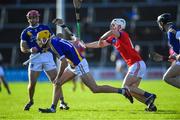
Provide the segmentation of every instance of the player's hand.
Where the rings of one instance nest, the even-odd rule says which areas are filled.
[[[80,38],[79,38],[74,35],[72,35],[71,38],[73,41],[74,42],[79,42],[80,40]]]
[[[38,52],[38,48],[34,47],[33,46],[30,50],[30,53],[37,53]]]
[[[80,41],[78,45],[79,45],[83,48],[86,48],[86,46],[84,42],[82,41]]]
[[[58,18],[56,18],[51,22],[54,23],[56,25],[60,26],[64,24],[63,20]]]
[[[180,55],[179,53],[176,57],[176,60],[179,61],[180,61]]]
[[[175,60],[176,60],[176,56],[174,55],[170,55],[169,58],[170,63],[171,62]]]
[[[73,43],[75,46],[79,46],[83,48],[86,48],[85,43],[79,39],[79,38],[74,36],[73,38],[72,36],[73,42]]]

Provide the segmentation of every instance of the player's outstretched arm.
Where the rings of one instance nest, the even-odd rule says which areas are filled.
[[[63,20],[58,18],[56,18],[51,22],[54,24],[63,28],[70,36],[72,40],[76,41],[77,40],[81,40],[76,37],[75,36],[65,24]],[[58,32],[58,34],[59,34],[59,33]]]
[[[85,44],[86,48],[100,48],[100,47],[98,43],[98,41],[94,41],[96,42],[86,43]]]
[[[109,43],[108,43],[104,40],[101,41],[101,40],[93,42],[89,43],[86,43],[85,46],[87,48],[101,48],[105,47],[109,45]]]

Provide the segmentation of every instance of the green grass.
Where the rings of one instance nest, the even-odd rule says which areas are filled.
[[[157,94],[157,99],[155,102],[158,108],[157,112],[144,112],[145,105],[142,104],[135,100],[134,104],[130,104],[128,100],[127,100],[122,96],[118,94],[95,94],[91,93],[87,87],[84,92],[80,88],[79,84],[76,92],[72,92],[72,84],[68,83],[63,86],[65,99],[68,103],[71,109],[67,111],[62,111],[58,109],[56,113],[52,114],[43,114],[38,112],[38,108],[41,107],[47,108],[51,105],[52,93],[52,87],[51,83],[38,83],[36,87],[36,91],[34,99],[35,104],[33,106],[28,112],[23,110],[24,106],[28,100],[27,91],[27,83],[10,83],[11,90],[13,95],[8,95],[4,88],[2,86],[2,90],[0,94],[0,120],[26,120],[30,119],[35,120],[60,120],[60,119],[64,120],[68,119],[72,120],[76,119],[77,120],[120,120],[118,119],[127,120],[131,119],[136,120],[166,120],[164,119],[173,120],[180,120],[180,91],[177,89],[168,85],[162,81],[142,81],[141,85],[140,87],[146,90]],[[107,81],[102,82],[98,82],[98,84],[106,84],[118,87],[122,83],[117,81],[113,82]]]

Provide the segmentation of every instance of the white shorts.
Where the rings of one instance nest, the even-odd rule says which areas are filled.
[[[0,76],[4,76],[4,71],[3,67],[0,66]]]
[[[33,59],[31,61],[29,64],[28,70],[29,68],[29,70],[38,71],[44,71],[42,70],[47,71],[51,70],[56,69],[56,65],[54,61],[53,56],[51,52],[44,52],[46,53],[41,53],[40,55]],[[30,57],[34,56],[36,54],[31,54]]]
[[[176,65],[180,65],[180,61],[176,61],[175,65],[176,63]]]
[[[89,66],[87,60],[84,58],[74,69],[69,66],[68,67],[67,69],[71,71],[75,74],[79,76],[80,76],[89,72]]]
[[[144,61],[139,61],[135,63],[128,68],[128,74],[142,78],[143,78],[144,74],[145,76],[146,68],[146,63],[145,65]]]

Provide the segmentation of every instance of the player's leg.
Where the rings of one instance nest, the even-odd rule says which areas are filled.
[[[77,77],[76,77],[72,79],[73,87],[73,91],[75,91],[77,87],[77,83],[76,85],[77,81]]]
[[[94,93],[117,93],[122,94],[127,98],[128,98],[131,103],[133,103],[133,99],[130,93],[129,94],[129,90],[125,88],[118,88],[112,87],[108,85],[97,85],[94,79],[90,73],[88,73],[90,72],[86,73],[82,75],[81,74],[81,78],[85,85]]]
[[[123,82],[122,88],[123,87],[124,87],[128,88],[133,96],[134,97],[139,101],[145,103],[144,95],[145,91],[142,90],[138,88],[138,87],[140,83],[141,79],[139,79],[135,76],[134,76],[127,74]]]
[[[47,60],[43,65],[44,68],[42,69],[44,69],[46,74],[51,82],[53,82],[55,79],[57,75],[57,70],[56,65],[54,61],[51,53],[46,53],[43,55],[47,57],[46,60]],[[60,107],[61,109],[63,105],[63,109],[67,109],[66,110],[70,108],[67,106],[67,102],[66,104],[64,100],[62,88],[59,88],[60,95],[59,99],[61,102],[60,103]]]
[[[71,71],[67,69],[63,72],[63,73],[58,83],[56,84],[54,84],[54,94],[53,92],[54,96],[53,103],[55,105],[57,105],[58,96],[60,96],[60,91],[58,90],[62,88],[60,87],[68,81],[71,80],[75,77],[75,74]]]
[[[132,96],[134,97],[139,101],[143,103],[145,103],[145,99],[147,99],[142,95],[140,95],[131,91]],[[140,79],[138,82],[132,84],[131,86],[135,87],[136,89],[139,85],[140,83]]]
[[[39,108],[39,111],[45,113],[52,113],[56,112],[56,109],[60,95],[60,93],[61,95],[60,90],[63,84],[70,80],[72,80],[75,76],[75,74],[71,71],[67,69],[63,72],[63,73],[60,79],[59,79],[58,83],[54,84],[53,89],[53,99],[52,104],[50,108],[46,109]]]
[[[28,86],[29,102],[25,105],[24,110],[29,110],[30,108],[34,103],[33,97],[34,97],[36,82],[37,84],[37,78],[38,78],[40,73],[42,70],[42,64],[38,63],[39,64],[30,63],[28,69],[28,77],[29,81]]]
[[[9,94],[11,94],[11,92],[9,88],[8,83],[5,81],[4,76],[0,76],[0,78],[2,82],[8,93]]]
[[[0,80],[0,93],[1,91],[1,78]]]
[[[126,87],[129,88],[131,92],[136,93],[140,95],[144,95],[144,93],[145,91],[139,88],[138,87],[139,83],[140,84],[141,79],[136,76],[130,75],[132,74],[127,74],[125,78],[124,79],[122,87]]]
[[[85,90],[85,88],[84,84],[81,79],[80,77],[80,81],[81,89],[84,90]]]
[[[69,108],[67,104],[64,100],[62,88],[59,88],[60,95],[59,100],[61,101],[60,104],[60,109],[63,109],[68,110]],[[51,69],[53,70],[46,71],[46,73],[50,81],[53,82],[55,79],[57,75],[57,69]]]
[[[129,89],[133,96],[134,97],[139,101],[147,105],[148,106],[150,105],[148,104],[153,104],[154,101],[156,97],[156,95],[143,90],[139,88],[138,87],[141,81],[141,79],[145,73],[146,69],[146,66],[144,62],[142,61],[138,61],[140,62],[137,62],[130,67],[128,72],[125,78],[123,83],[123,87],[125,87],[129,88]]]
[[[128,75],[127,75],[123,83],[123,87],[128,87],[132,96],[134,97],[139,101],[145,104],[146,105],[147,105],[146,111],[156,111],[157,109],[155,105],[154,106],[154,101],[156,97],[156,95],[143,90],[139,88],[138,87],[140,83],[141,79],[142,78],[137,78],[136,76]]]
[[[177,64],[174,64],[171,66],[170,67],[164,75],[163,78],[164,81],[169,84],[177,88],[180,88],[180,64],[176,63]]]

